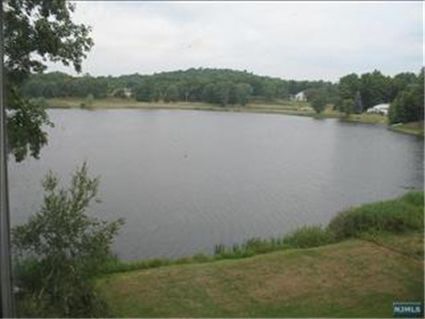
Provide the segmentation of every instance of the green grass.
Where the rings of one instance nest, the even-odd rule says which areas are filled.
[[[424,238],[420,236],[420,232],[411,232],[405,233],[401,236],[396,236],[392,233],[386,232],[382,232],[380,233],[365,233],[359,236],[360,238],[374,243],[383,247],[385,247],[394,251],[412,258],[415,258],[422,261],[424,260]]]
[[[211,263],[179,265],[147,270],[128,272],[105,276],[97,281],[97,289],[109,304],[114,315],[118,317],[324,317],[392,317],[392,302],[398,300],[423,300],[423,262],[369,241],[357,239],[315,248],[284,250],[243,259],[224,260]],[[393,241],[404,240],[405,236],[422,241],[422,234],[393,235]]]
[[[335,241],[333,235],[328,230],[318,226],[306,226],[300,228],[289,234],[280,238],[263,239],[259,238],[252,238],[240,245],[235,245],[231,247],[226,247],[222,245],[217,245],[215,248],[214,260],[222,259],[243,258],[284,249],[307,248],[316,247],[332,243]]]
[[[211,109],[220,108],[219,106],[206,103],[190,102],[179,102],[171,103],[159,102],[155,103],[135,101],[135,99],[111,98],[95,99],[90,103],[90,109],[124,109],[128,108],[153,109]],[[51,99],[47,99],[47,104],[49,108],[84,108],[85,99],[81,98],[53,98]]]
[[[351,114],[347,117],[348,116],[345,116],[341,119],[348,122],[355,122],[369,124],[388,124],[388,117],[380,114],[366,113],[362,113],[360,114]]]
[[[397,132],[403,133],[424,137],[424,121],[421,121],[417,122],[413,122],[402,124],[398,124],[392,125],[391,124],[390,129]]]
[[[91,101],[89,109],[118,109],[122,108],[135,109],[162,109],[185,110],[199,110],[212,111],[235,112],[269,113],[280,114],[316,117],[317,115],[307,102],[303,102],[282,100],[277,100],[269,102],[261,101],[254,101],[245,106],[235,105],[230,105],[226,107],[208,103],[198,102],[175,102],[171,103],[161,102],[141,102],[134,99],[111,98],[95,99]],[[46,100],[49,108],[88,108],[82,106],[87,102],[81,98],[54,98]],[[328,107],[320,116],[326,118],[341,117],[341,114]]]
[[[136,261],[123,261],[116,258],[112,258],[104,266],[101,273],[105,274],[155,268],[166,266],[187,264],[211,262],[226,259],[237,259],[251,257],[257,255],[281,250],[299,248],[308,248],[321,246],[335,242],[335,237],[330,231],[319,226],[304,226],[285,236],[278,238],[265,239],[259,238],[252,238],[241,244],[236,244],[230,247],[225,246],[220,244],[215,246],[215,250],[213,255],[208,255],[199,253],[192,256],[175,259],[160,258]]]
[[[154,109],[196,110],[240,112],[269,113],[292,115],[327,118],[342,118],[342,113],[333,110],[331,104],[318,116],[311,107],[308,102],[293,101],[285,100],[275,100],[271,101],[255,100],[245,106],[235,105],[229,105],[225,107],[213,104],[200,102],[174,102],[170,103],[162,102],[141,102],[131,98],[129,99],[107,97],[109,98],[95,99],[90,103],[90,109],[115,109],[123,108]],[[86,103],[86,99],[80,98],[52,98],[47,100],[47,104],[49,108],[81,108]]]
[[[116,261],[115,268],[110,268],[108,272],[121,271],[117,273],[100,276],[97,280],[97,289],[109,304],[115,316],[120,317],[318,317],[392,317],[392,301],[423,301],[423,258],[424,192],[410,192],[405,195],[392,200],[364,205],[346,210],[337,215],[326,228],[311,226],[302,228],[282,238],[266,240],[262,239],[252,239],[242,244],[231,247],[217,246],[214,256],[198,255],[173,261],[160,259],[128,263]]]
[[[318,226],[307,226],[296,230],[289,234],[280,238],[263,239],[259,238],[252,238],[241,244],[237,244],[227,248],[223,245],[216,245],[214,255],[199,254],[174,260],[165,258],[161,258],[136,261],[122,261],[116,258],[112,258],[109,262],[105,264],[101,272],[105,274],[155,268],[164,266],[188,264],[210,262],[225,259],[236,259],[245,258],[280,250],[298,248],[304,248],[315,247],[328,244],[335,242],[334,236],[328,230]]]

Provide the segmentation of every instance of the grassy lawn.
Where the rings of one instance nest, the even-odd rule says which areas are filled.
[[[113,315],[117,317],[341,317],[391,317],[393,301],[422,301],[424,297],[424,240],[423,236],[424,218],[424,192],[413,191],[395,199],[362,205],[344,210],[334,217],[326,228],[318,227],[301,228],[279,240],[253,240],[236,247],[220,250],[217,255],[199,259],[194,258],[180,261],[166,261],[155,260],[136,263],[118,263],[109,268],[109,274],[99,275],[95,286],[110,306]]]
[[[110,98],[106,98],[102,99],[94,99],[88,108],[91,109],[110,109],[129,108],[152,109],[223,109],[217,106],[206,103],[196,102],[179,102],[171,103],[159,102],[155,103],[147,102],[141,102],[134,99]],[[85,103],[85,99],[77,98],[54,98],[46,100],[49,108],[81,108],[82,103]]]
[[[390,126],[390,129],[398,132],[415,135],[418,136],[424,136],[424,124],[423,120],[418,122],[414,122],[402,124],[398,124]]]
[[[105,276],[98,281],[97,287],[110,305],[114,315],[118,317],[310,317],[392,317],[392,301],[423,301],[423,259],[417,256],[418,247],[423,245],[422,233],[408,235],[391,235],[374,238],[379,244],[372,241],[355,239],[316,248],[284,250],[242,259],[217,261],[212,263],[180,265],[121,273]]]
[[[416,233],[406,234],[402,236],[395,236],[390,233],[384,233],[377,236],[371,235],[363,235],[362,238],[371,242],[399,253],[420,260],[424,260],[424,238]]]
[[[388,124],[388,120],[387,116],[382,115],[378,114],[368,113],[362,113],[360,114],[351,114],[347,117],[342,118],[344,121],[355,122],[371,124]]]
[[[91,102],[89,109],[111,109],[128,108],[151,109],[165,109],[188,110],[199,110],[220,111],[241,112],[274,113],[292,115],[313,116],[317,115],[307,102],[301,102],[281,100],[268,103],[259,101],[255,101],[245,106],[230,106],[224,107],[208,103],[198,102],[175,102],[171,103],[159,102],[141,102],[134,99],[108,98],[96,99]],[[53,98],[47,100],[48,108],[81,108],[82,103],[85,103],[85,99],[77,98]],[[321,114],[321,117],[340,117],[341,114],[328,108]]]

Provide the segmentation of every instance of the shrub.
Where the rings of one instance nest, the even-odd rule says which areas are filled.
[[[331,233],[326,229],[324,229],[320,226],[307,226],[300,228],[295,231],[284,238],[282,241],[292,248],[306,248],[315,247],[332,243],[334,239]]]
[[[299,229],[292,233],[281,238],[262,239],[260,238],[252,238],[239,245],[233,245],[230,249],[221,244],[215,246],[215,250],[214,255],[215,259],[219,259],[242,258],[284,249],[295,248],[304,248],[315,247],[328,244],[334,242],[334,237],[328,230],[318,226],[308,226]]]
[[[330,221],[328,228],[338,240],[351,237],[355,237],[365,232],[379,232],[383,231],[390,232],[401,232],[409,230],[422,231],[424,223],[424,205],[423,201],[424,197],[423,193],[417,192],[411,192],[397,199],[383,202],[368,204],[355,208],[349,209],[340,213]]]
[[[272,250],[273,250],[273,245],[271,240],[266,240],[258,238],[252,238],[248,240],[242,245],[242,251],[243,251],[254,254],[260,254],[268,252]]]
[[[90,93],[80,105],[81,108],[91,108],[93,104],[94,100],[94,96],[91,94]]]
[[[202,253],[197,253],[199,254],[196,254],[192,257],[193,261],[198,262],[206,262],[211,261],[212,258],[211,257],[206,255]]]
[[[121,219],[111,222],[102,221],[87,215],[86,210],[90,203],[97,195],[99,179],[88,177],[87,165],[83,164],[73,175],[69,189],[59,189],[59,179],[51,173],[46,176],[43,182],[45,192],[43,205],[39,211],[31,217],[27,223],[16,227],[11,231],[16,254],[15,258],[17,267],[18,283],[21,292],[18,301],[24,301],[19,304],[20,315],[42,317],[46,316],[61,317],[88,317],[105,315],[106,306],[94,291],[91,280],[98,272],[103,263],[110,257],[110,246],[114,237],[123,223]]]
[[[407,203],[411,204],[418,207],[419,208],[424,207],[424,192],[420,192],[412,191],[403,196],[402,199],[404,201]]]
[[[179,260],[172,260],[164,258],[157,258],[145,260],[127,261],[122,261],[117,258],[113,257],[114,258],[110,258],[106,263],[105,262],[99,271],[99,274],[103,274],[120,272],[124,272],[136,270],[155,268],[172,264],[177,264]]]

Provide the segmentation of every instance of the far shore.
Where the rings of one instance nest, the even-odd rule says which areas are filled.
[[[146,102],[136,101],[135,99],[111,98],[95,99],[89,102],[81,98],[54,98],[46,100],[49,108],[75,108],[98,109],[165,109],[188,110],[205,110],[231,112],[249,112],[272,113],[276,113],[307,116],[317,116],[316,112],[310,107],[309,103],[305,102],[291,101],[282,100],[271,102],[253,102],[246,105],[232,105],[222,106],[215,104],[200,102],[165,102],[161,101],[157,102]],[[340,118],[342,114],[329,108],[319,115],[325,117]]]
[[[47,107],[53,109],[68,109],[72,108],[87,109],[118,109],[175,110],[196,110],[209,111],[232,112],[267,113],[312,117],[317,118],[337,118],[348,122],[381,125],[387,125],[389,129],[398,132],[418,136],[424,136],[424,121],[403,124],[389,125],[387,117],[383,115],[366,113],[358,114],[352,114],[347,117],[345,114],[332,109],[332,106],[328,106],[322,113],[318,114],[311,108],[308,102],[280,100],[271,102],[258,101],[252,102],[244,106],[224,106],[200,102],[141,102],[134,99],[112,98],[108,98],[89,100],[81,98],[57,98],[47,99]]]

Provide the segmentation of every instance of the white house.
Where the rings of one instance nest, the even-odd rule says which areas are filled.
[[[120,88],[113,90],[110,94],[110,96],[124,98],[130,98],[132,96],[132,92],[131,89],[127,88]]]
[[[302,91],[298,93],[294,96],[293,100],[294,99],[296,101],[306,101],[307,99],[305,94],[304,91]]]
[[[383,104],[379,104],[372,107],[367,110],[367,113],[376,113],[384,115],[387,115],[389,111],[390,104],[384,103]]]
[[[131,89],[128,88],[124,88],[123,91],[124,95],[128,98],[130,98],[132,96],[132,92]]]

